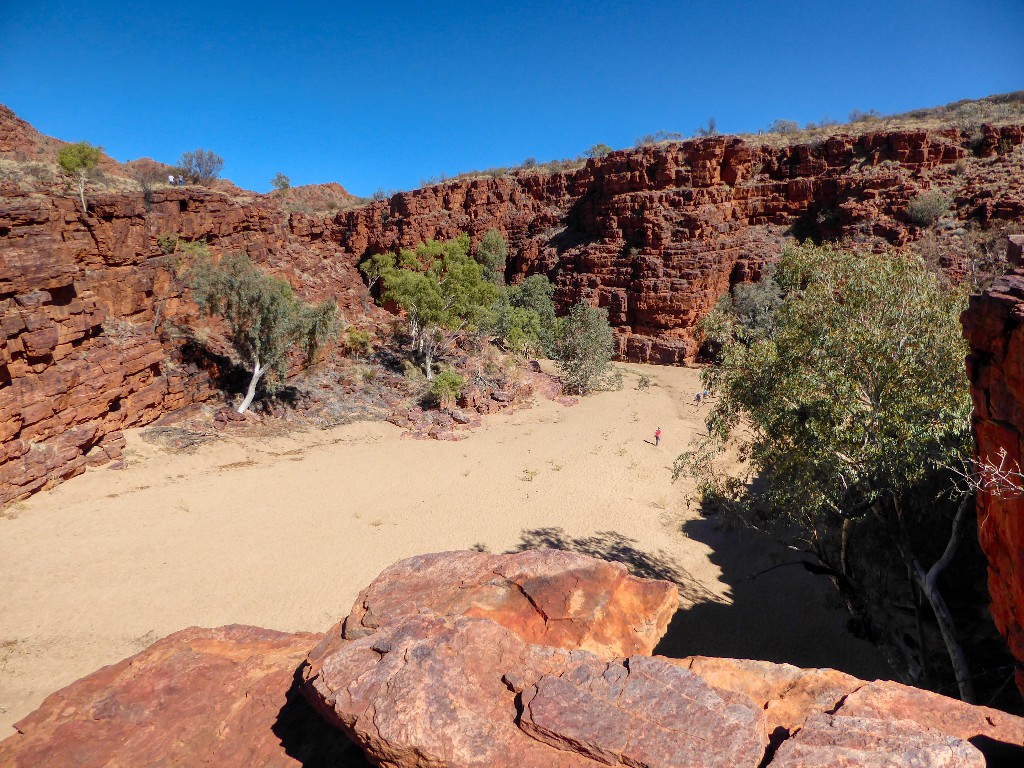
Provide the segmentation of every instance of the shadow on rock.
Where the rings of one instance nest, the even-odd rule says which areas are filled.
[[[723,530],[713,517],[686,521],[683,529],[687,536],[711,548],[710,560],[721,569],[720,580],[728,585],[730,602],[724,602],[696,579],[683,566],[664,552],[647,552],[639,548],[635,540],[616,532],[601,532],[585,537],[571,537],[558,527],[527,530],[513,552],[544,547],[572,551],[623,564],[636,576],[669,580],[679,585],[681,607],[654,653],[677,658],[692,655],[756,659],[807,667],[831,667],[868,680],[892,676],[882,654],[871,643],[855,638],[847,629],[848,617],[831,582],[806,570],[799,554],[752,530]]]
[[[671,581],[677,584],[682,602],[694,602],[714,599],[714,595],[705,588],[680,565],[664,552],[650,553],[639,549],[635,540],[616,532],[607,531],[584,537],[573,537],[566,534],[562,528],[551,527],[528,530],[522,534],[522,540],[511,552],[548,548],[568,551],[623,564],[634,576]]]
[[[292,684],[286,696],[286,702],[279,712],[272,731],[279,738],[287,755],[298,761],[305,768],[369,768],[372,764],[365,759],[361,750],[341,731],[327,722],[312,706],[301,693],[303,662],[295,672]]]

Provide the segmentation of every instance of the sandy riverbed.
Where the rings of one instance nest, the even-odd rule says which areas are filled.
[[[162,636],[191,625],[253,624],[283,630],[324,630],[347,612],[359,589],[390,563],[413,554],[481,546],[498,553],[524,546],[559,546],[630,561],[641,572],[677,579],[689,609],[679,613],[661,650],[672,655],[695,653],[754,657],[813,666],[834,666],[864,677],[885,676],[885,665],[873,647],[846,634],[845,618],[827,582],[793,565],[754,575],[797,556],[754,535],[722,531],[687,505],[691,484],[670,481],[671,462],[703,424],[692,400],[700,380],[695,369],[628,365],[624,370],[649,375],[652,387],[637,391],[635,373],[627,373],[625,389],[591,396],[570,409],[546,400],[527,410],[487,418],[483,427],[456,443],[399,439],[400,429],[379,421],[263,439],[226,437],[187,453],[166,452],[129,433],[127,469],[100,468],[8,509],[0,524],[0,738],[50,693],[97,668],[137,652]],[[653,446],[654,428],[664,430],[661,447]]]

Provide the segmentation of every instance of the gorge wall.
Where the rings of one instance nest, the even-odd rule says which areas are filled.
[[[88,215],[84,217],[77,199],[24,194],[6,184],[0,190],[0,505],[82,472],[85,466],[119,458],[124,443],[121,429],[149,423],[163,413],[213,395],[208,372],[181,352],[186,339],[175,337],[168,319],[187,320],[194,308],[182,300],[180,284],[172,279],[171,258],[160,246],[157,238],[174,232],[189,240],[207,240],[217,252],[240,251],[288,278],[308,297],[333,296],[349,316],[372,311],[357,271],[324,236],[324,225],[301,214],[285,214],[269,203],[241,204],[222,194],[192,189],[155,191],[148,202],[141,196],[110,194],[91,197]]]
[[[997,281],[981,295],[973,297],[963,319],[965,334],[971,349],[967,362],[974,404],[974,427],[979,462],[1013,473],[1020,473],[1024,430],[1024,270],[1020,269],[1024,237],[1011,238],[1010,255],[1019,268]],[[1011,651],[1019,663],[1016,672],[1017,685],[1024,694],[1024,535],[1024,493],[1009,486],[1020,485],[1020,477],[1011,476],[1008,483],[998,483],[992,493],[980,493],[978,501],[978,535],[989,562],[989,590],[991,597],[991,612],[998,628],[1007,639]]]
[[[980,142],[957,130],[877,133],[834,137],[820,144],[776,148],[747,143],[736,137],[717,137],[615,152],[574,171],[546,174],[522,172],[499,178],[472,178],[408,192],[335,217],[333,234],[344,251],[354,257],[411,245],[428,238],[445,239],[466,231],[475,237],[494,226],[510,241],[510,279],[533,272],[546,273],[557,285],[556,300],[564,307],[580,299],[607,308],[618,339],[618,353],[628,360],[672,364],[692,359],[696,353],[695,325],[732,284],[755,278],[790,232],[799,236],[849,240],[874,247],[906,244],[922,232],[907,219],[908,200],[932,187],[951,191],[957,217],[981,222],[1024,219],[1024,183],[1017,160],[1004,154],[1024,141],[1024,126],[987,128]]]
[[[208,242],[214,252],[245,251],[258,263],[287,278],[306,299],[336,298],[349,321],[365,322],[376,313],[356,265],[369,254],[468,232],[475,238],[495,227],[510,241],[509,279],[541,271],[557,284],[556,300],[564,307],[580,299],[605,307],[616,330],[619,355],[628,360],[674,364],[693,358],[697,350],[694,325],[734,283],[756,278],[790,231],[804,236],[841,237],[873,246],[905,244],[920,232],[906,217],[907,202],[923,188],[952,189],[958,219],[1024,220],[1024,186],[1009,150],[1024,142],[1024,126],[985,127],[979,140],[957,130],[877,133],[834,137],[820,144],[774,147],[721,137],[615,152],[575,170],[553,173],[522,171],[495,178],[482,175],[406,192],[328,217],[285,212],[272,196],[188,188],[90,194],[88,215],[63,188],[29,189],[9,179],[0,185],[0,505],[121,455],[123,428],[151,422],[162,413],[211,396],[210,378],[168,321],[187,322],[194,310],[182,296],[159,238],[169,235]],[[57,143],[0,108],[0,158],[47,158]]]

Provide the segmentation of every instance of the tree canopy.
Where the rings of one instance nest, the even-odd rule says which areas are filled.
[[[675,474],[694,475],[706,497],[757,526],[798,532],[807,547],[834,571],[871,619],[886,630],[894,648],[892,618],[883,608],[892,597],[878,575],[902,574],[904,587],[919,590],[932,606],[963,694],[964,672],[947,631],[952,631],[941,595],[924,584],[922,563],[938,561],[958,527],[967,500],[952,493],[948,467],[969,459],[971,401],[963,362],[966,350],[958,320],[965,298],[944,288],[922,262],[892,254],[852,253],[829,246],[785,250],[773,279],[718,309],[708,324],[721,345],[719,364],[704,371],[704,382],[719,399],[707,419],[708,437],[676,461]],[[715,458],[729,445],[735,446],[758,482],[722,477],[715,471]],[[858,550],[877,566],[874,572],[854,567],[850,552]],[[914,574],[915,585],[906,584],[906,574]]]
[[[477,247],[476,260],[484,267],[484,278],[498,285],[503,285],[505,281],[505,271],[507,255],[507,244],[504,238],[497,229],[489,229],[484,233]]]
[[[614,333],[609,325],[607,310],[592,307],[582,301],[571,307],[567,315],[561,320],[554,346],[555,357],[560,376],[567,391],[574,394],[585,394],[614,385],[619,381],[611,361],[615,352]]]
[[[207,185],[219,176],[224,164],[223,158],[212,151],[200,148],[193,151],[182,153],[177,172],[190,183]]]
[[[484,267],[469,255],[470,243],[467,234],[446,242],[429,240],[412,249],[402,249],[399,253],[371,257],[360,266],[369,278],[379,278],[383,286],[381,301],[392,301],[406,313],[413,349],[421,359],[427,379],[432,379],[434,362],[466,333],[488,327],[493,323],[493,308],[499,296],[499,288],[484,277]]]
[[[85,198],[85,186],[88,176],[98,165],[102,157],[103,147],[94,146],[87,142],[80,142],[63,146],[58,153],[58,163],[62,170],[75,181],[84,213],[88,213]]]
[[[226,320],[232,345],[244,365],[253,370],[248,391],[237,411],[244,412],[253,400],[258,385],[265,374],[267,389],[271,388],[286,375],[288,354],[294,347],[302,347],[308,363],[314,359],[319,348],[338,334],[337,307],[332,300],[313,307],[297,298],[287,281],[263,272],[244,254],[227,255],[215,263],[205,248],[193,249],[193,257],[186,270],[186,276],[193,292],[193,298],[202,309]]]

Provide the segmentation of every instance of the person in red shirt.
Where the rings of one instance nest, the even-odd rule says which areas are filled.
[[[655,443],[656,447],[658,446],[660,442],[661,432],[660,427],[658,427],[655,432]]]

